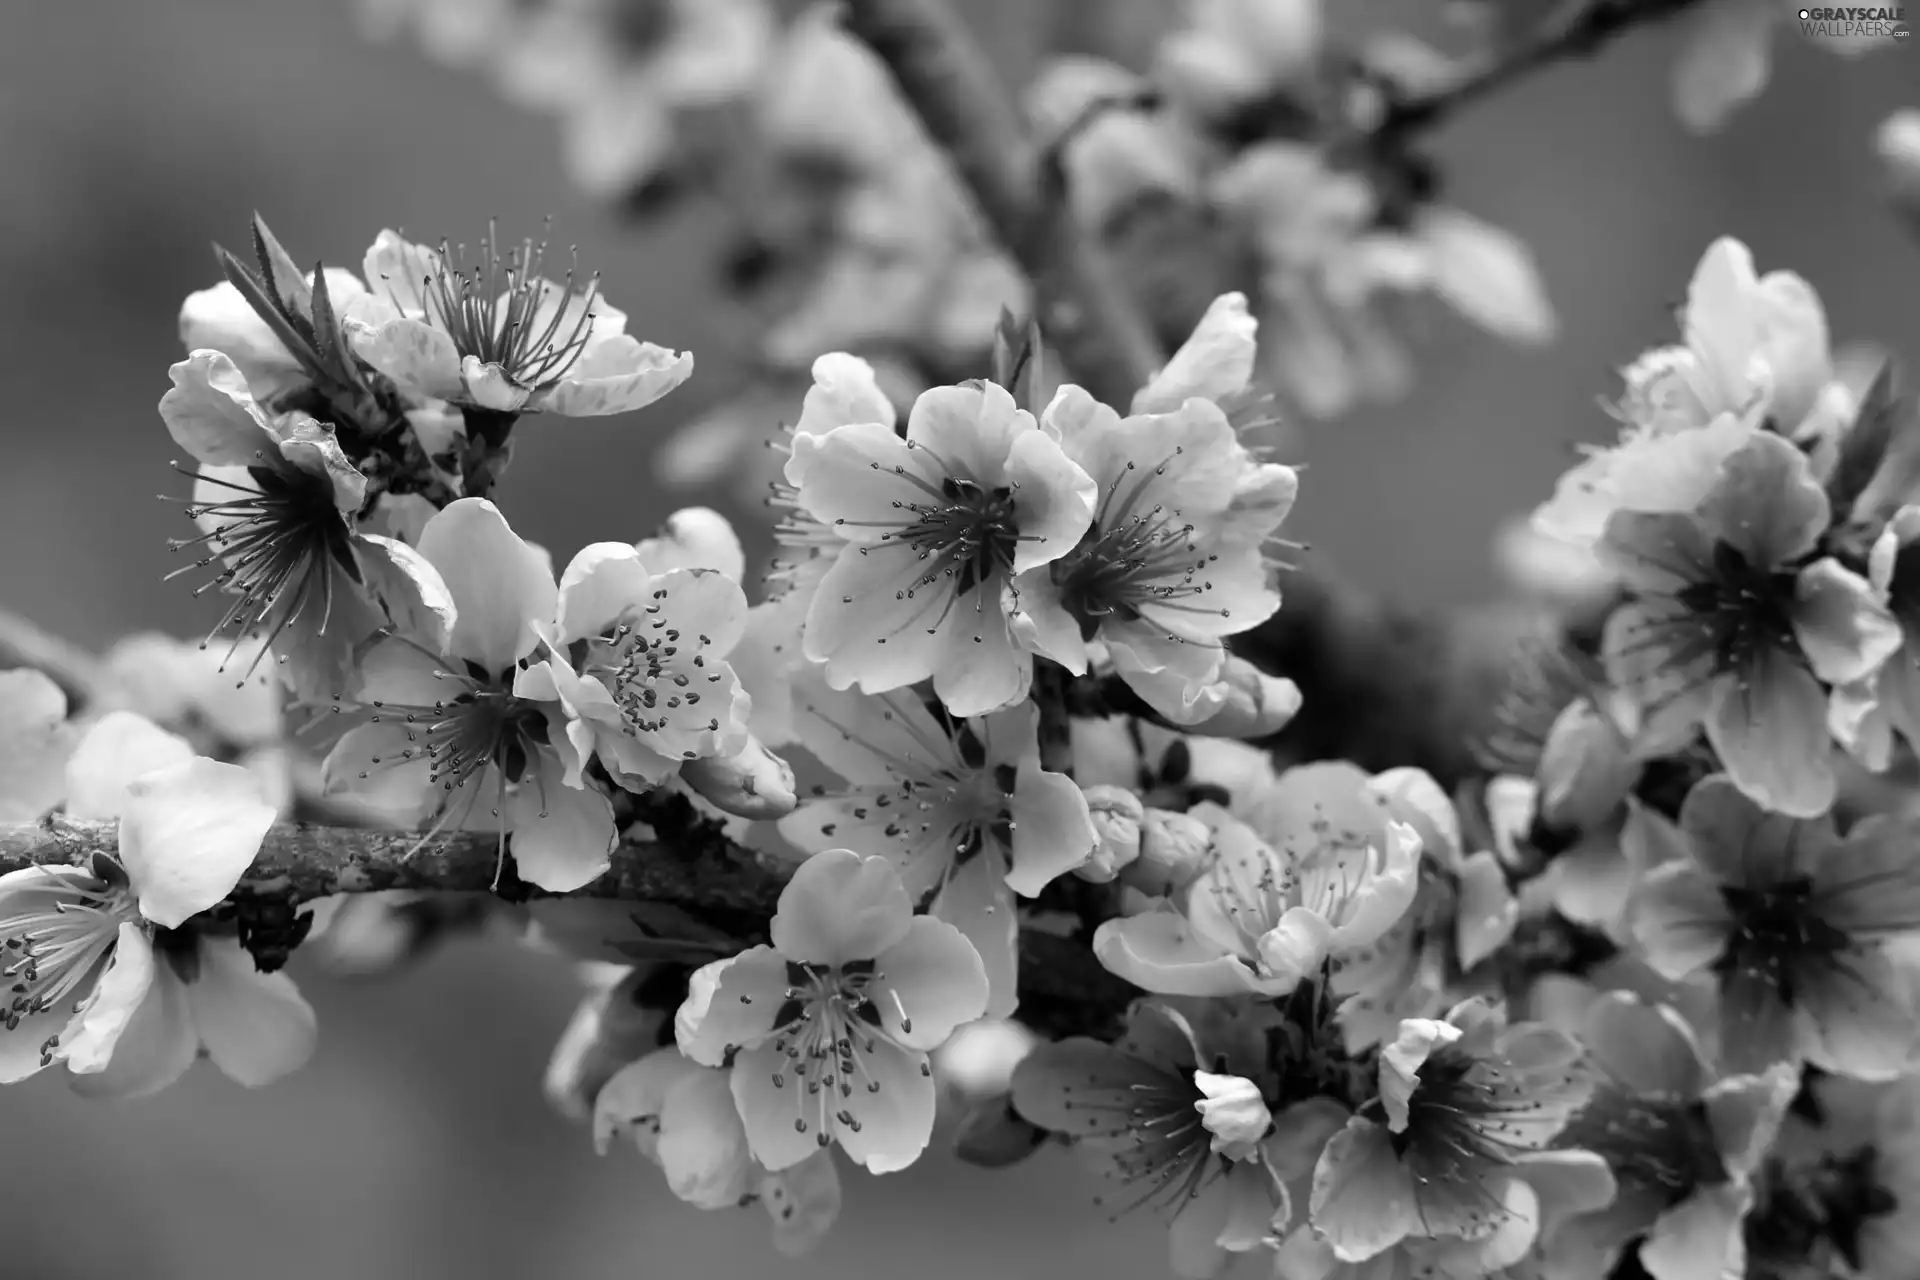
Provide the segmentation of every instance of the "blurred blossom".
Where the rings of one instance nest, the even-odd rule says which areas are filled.
[[[1876,136],[1876,148],[1890,188],[1900,209],[1909,216],[1920,218],[1920,108],[1908,108],[1892,114],[1883,122]]]

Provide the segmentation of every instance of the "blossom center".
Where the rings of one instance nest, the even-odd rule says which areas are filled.
[[[453,250],[443,241],[440,254],[445,265],[423,282],[427,312],[451,338],[460,355],[497,368],[511,383],[530,392],[556,384],[583,355],[592,335],[599,277],[591,277],[583,291],[575,291],[575,269],[570,267],[559,285],[540,274],[548,244],[529,239],[501,253],[492,225],[481,244],[477,263],[465,263],[465,246]]]
[[[550,742],[547,718],[539,703],[518,697],[509,692],[510,673],[489,674],[470,662],[464,674],[438,669],[434,676],[450,682],[455,692],[429,705],[374,702],[373,723],[397,716],[405,726],[406,744],[395,759],[373,759],[374,764],[397,764],[425,757],[429,762],[429,780],[451,793],[491,765],[497,766],[503,785],[516,784],[531,776],[534,759]]]
[[[776,1089],[793,1088],[796,1102],[795,1131],[814,1133],[821,1148],[832,1144],[832,1121],[858,1134],[863,1125],[848,1104],[858,1089],[870,1094],[882,1093],[882,1082],[867,1064],[881,1042],[893,1045],[870,987],[885,979],[871,959],[837,965],[787,962],[788,985],[774,1020],[774,1048],[784,1059],[770,1077]],[[896,992],[888,986],[884,994],[892,1003],[903,1032],[911,1032],[911,1021]]]
[[[603,682],[618,705],[626,731],[635,735],[659,733],[684,710],[692,717],[702,701],[701,684],[718,684],[726,678],[719,663],[709,664],[704,653],[715,643],[705,633],[688,635],[679,628],[669,626],[662,615],[665,590],[656,590],[640,621],[620,623],[603,639],[590,669]],[[717,732],[721,727],[718,717],[708,717],[706,729]],[[688,759],[697,754],[689,749]]]
[[[1710,578],[1684,587],[1676,596],[1700,629],[1699,650],[1712,657],[1716,671],[1747,672],[1767,652],[1783,652],[1799,659],[1801,655],[1792,620],[1796,575],[1749,564],[1742,552],[1724,542],[1715,542]]]
[[[235,646],[249,632],[264,635],[262,654],[284,630],[302,616],[318,615],[314,631],[325,634],[337,591],[346,590],[339,578],[358,583],[361,575],[351,550],[348,526],[334,500],[329,481],[292,467],[280,472],[261,466],[248,468],[249,483],[192,472],[184,473],[221,491],[220,495],[186,510],[190,518],[209,521],[213,526],[195,538],[170,541],[172,551],[201,544],[210,554],[169,574],[169,578],[221,564],[214,578],[193,590],[196,597],[218,586],[235,597],[208,637],[236,628]]]
[[[1164,476],[1171,458],[1144,471],[1132,460],[1105,491],[1089,537],[1052,569],[1065,608],[1079,622],[1083,638],[1091,640],[1104,620],[1139,621],[1143,605],[1193,608],[1175,603],[1212,589],[1199,575],[1217,556],[1200,552],[1191,523],[1182,520],[1179,511],[1145,497],[1154,480]]]
[[[1555,1144],[1563,1148],[1591,1150],[1602,1156],[1625,1186],[1652,1195],[1666,1208],[1679,1203],[1700,1186],[1727,1182],[1728,1176],[1703,1104],[1674,1097],[1635,1094],[1609,1082],[1597,1084],[1587,1105],[1573,1116]]]
[[[1715,966],[1721,973],[1737,973],[1757,977],[1775,989],[1784,1003],[1792,1003],[1795,993],[1794,975],[1798,966],[1810,962],[1832,962],[1851,946],[1850,935],[1821,919],[1813,909],[1814,888],[1810,877],[1800,877],[1761,889],[1724,884],[1720,890],[1734,921],[1725,950]]]
[[[80,881],[50,878],[46,887],[27,887],[6,904],[10,911],[0,918],[0,977],[8,984],[3,1023],[7,1032],[17,1032],[25,1019],[48,1014],[73,1015],[93,993],[117,941],[120,924],[140,919],[127,886],[93,878]],[[41,1066],[49,1065],[60,1040],[57,1032],[41,1043]]]

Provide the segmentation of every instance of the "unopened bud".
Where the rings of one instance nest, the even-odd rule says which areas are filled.
[[[1877,151],[1892,194],[1901,211],[1912,218],[1920,218],[1920,108],[1908,108],[1896,112],[1883,123],[1877,135]]]
[[[1210,833],[1205,823],[1191,815],[1147,807],[1140,822],[1139,857],[1120,872],[1124,883],[1145,893],[1162,896],[1171,895],[1192,882],[1204,867],[1210,842]]]
[[[1593,831],[1619,808],[1631,788],[1639,768],[1629,755],[1627,739],[1592,701],[1581,696],[1560,711],[1548,733],[1537,769],[1539,817],[1550,825],[1582,831]]]
[[[734,755],[687,761],[681,768],[681,778],[698,794],[728,814],[753,820],[777,819],[793,811],[797,802],[794,773],[788,763],[752,737],[745,748]]]
[[[1262,738],[1278,732],[1290,722],[1301,706],[1302,694],[1293,680],[1266,674],[1244,658],[1229,657],[1222,673],[1226,699],[1215,713],[1199,724],[1182,727],[1187,732],[1206,736],[1246,739]]]
[[[1090,859],[1073,870],[1077,876],[1092,883],[1111,882],[1119,872],[1139,857],[1141,848],[1141,821],[1145,809],[1137,795],[1123,787],[1097,785],[1083,788],[1099,843]]]
[[[650,967],[625,971],[612,982],[596,984],[580,1003],[556,1044],[542,1081],[547,1100],[566,1118],[583,1122],[593,1115],[594,1101],[617,1071],[656,1048],[667,1012],[640,1004],[643,983],[650,972]],[[616,967],[604,966],[609,973],[620,974]]]
[[[1272,1118],[1259,1089],[1252,1081],[1238,1076],[1195,1071],[1195,1085],[1205,1096],[1194,1104],[1203,1125],[1212,1135],[1211,1149],[1231,1160],[1252,1159],[1272,1125]]]

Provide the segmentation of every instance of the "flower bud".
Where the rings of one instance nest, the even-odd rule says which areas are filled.
[[[1173,894],[1193,881],[1204,868],[1210,843],[1210,833],[1205,823],[1191,815],[1147,807],[1140,821],[1139,857],[1120,872],[1124,883],[1145,893],[1164,896]]]
[[[683,763],[680,777],[701,796],[728,814],[754,820],[776,819],[793,811],[797,802],[794,774],[789,764],[752,737],[745,748],[732,756],[704,758]]]
[[[1217,711],[1199,724],[1183,727],[1188,732],[1207,736],[1248,739],[1265,737],[1281,730],[1299,710],[1303,696],[1293,680],[1267,674],[1242,657],[1229,657],[1222,671],[1226,699]]]
[[[1877,134],[1877,151],[1892,194],[1900,210],[1909,217],[1920,218],[1920,108],[1908,108],[1896,112],[1883,123]]]
[[[1120,870],[1139,858],[1141,845],[1141,823],[1145,807],[1132,791],[1122,787],[1099,785],[1083,789],[1099,842],[1091,858],[1075,869],[1075,874],[1092,883],[1110,883]]]
[[[564,1117],[583,1122],[593,1115],[594,1101],[616,1072],[655,1048],[666,1016],[663,1010],[641,1006],[636,999],[649,968],[622,970],[616,966],[581,966],[601,973],[601,978],[583,999],[556,1043],[543,1079],[543,1089],[548,1100]]]
[[[1195,1071],[1195,1084],[1206,1097],[1194,1104],[1200,1114],[1202,1125],[1212,1134],[1211,1149],[1231,1160],[1252,1159],[1272,1124],[1272,1118],[1257,1085],[1243,1077]]]
[[[1589,699],[1581,697],[1562,709],[1549,730],[1537,769],[1539,816],[1552,826],[1588,831],[1600,825],[1620,806],[1632,785],[1638,769],[1628,753],[1628,742],[1610,720]]]

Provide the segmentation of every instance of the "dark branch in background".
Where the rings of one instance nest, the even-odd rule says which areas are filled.
[[[1383,134],[1396,134],[1433,126],[1453,113],[1553,63],[1571,58],[1592,56],[1613,39],[1638,26],[1670,17],[1696,4],[1699,0],[1574,0],[1563,4],[1550,19],[1510,44],[1464,66],[1450,81],[1439,87],[1392,101],[1376,132]]]

